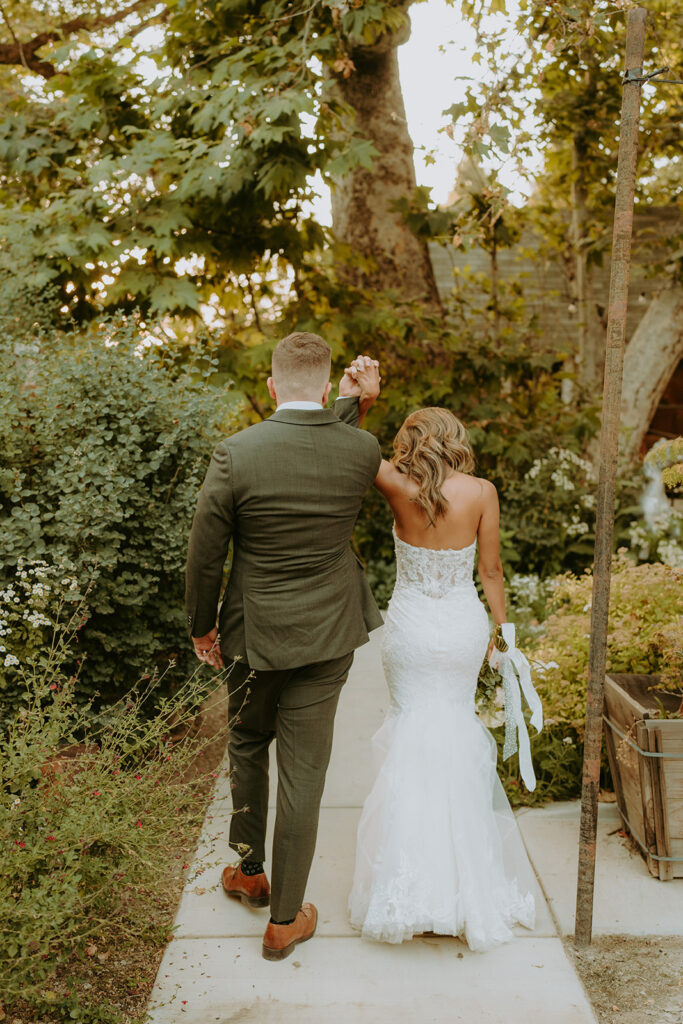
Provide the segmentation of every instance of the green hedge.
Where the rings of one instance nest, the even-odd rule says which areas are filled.
[[[176,667],[164,677],[170,685],[187,674],[194,660],[186,633],[183,603],[185,557],[189,529],[198,491],[215,443],[236,426],[227,389],[210,387],[199,369],[178,366],[135,317],[124,317],[70,336],[36,328],[22,337],[4,329],[0,349],[4,370],[0,383],[0,529],[3,539],[0,555],[0,585],[14,587],[10,611],[26,611],[8,632],[0,640],[6,651],[0,661],[0,704],[11,709],[19,698],[21,667],[10,664],[28,644],[32,593],[20,592],[17,564],[49,566],[56,591],[61,576],[76,577],[82,593],[87,588],[85,621],[79,636],[79,699],[86,699],[98,691],[105,702],[113,700],[145,674],[176,661]]]
[[[536,791],[529,795],[520,782],[517,756],[499,764],[500,775],[512,805],[531,805],[551,800],[566,799],[580,795],[590,635],[590,613],[593,580],[590,571],[576,577],[568,573],[546,583],[548,618],[529,636],[522,640],[544,708],[544,729],[538,736],[530,729],[531,750],[538,782]],[[683,615],[683,570],[659,563],[637,564],[621,550],[613,562],[606,670],[621,673],[658,673],[666,687],[683,699],[683,678],[680,622]],[[611,786],[607,757],[602,755],[602,785]],[[492,730],[502,753],[504,728]]]

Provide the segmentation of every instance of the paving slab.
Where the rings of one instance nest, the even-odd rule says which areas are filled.
[[[227,841],[228,822],[221,816],[212,817],[204,831],[204,838],[190,872],[191,879],[186,888],[176,920],[176,936],[186,938],[222,937],[227,934],[262,935],[268,915],[264,910],[245,913],[241,903],[224,896],[220,882],[220,872],[224,864],[236,861]],[[354,863],[356,833],[360,808],[321,808],[318,842],[307,891],[307,898],[314,902],[320,912],[318,934],[326,936],[352,936],[356,934],[349,925],[346,910]],[[521,927],[516,930],[520,937],[556,936],[557,932],[540,888],[536,882],[535,894],[537,912],[535,929],[531,930]],[[273,815],[268,824],[268,849],[272,840]]]
[[[617,834],[623,826],[615,803],[600,803],[598,809],[598,819],[593,934],[664,935],[679,935],[683,933],[683,879],[661,881],[651,876],[642,857],[634,851],[630,842]],[[580,801],[556,803],[539,809],[527,809],[519,813],[517,819],[531,860],[562,933],[568,936],[574,932],[580,810]]]
[[[568,962],[559,938],[514,942],[483,954],[472,953],[458,940],[421,938],[399,946],[370,943],[354,938],[320,938],[298,948],[289,959],[275,965],[262,959],[258,942],[240,939],[173,941],[168,948],[159,973],[166,985],[151,1013],[152,1024],[227,1024],[231,1022],[262,1024],[412,1024],[513,1024],[533,1020],[549,1024],[594,1024],[595,1019],[579,981]]]
[[[346,901],[352,878],[358,817],[373,778],[371,738],[381,723],[389,704],[379,653],[381,630],[357,653],[351,675],[342,692],[336,721],[335,740],[321,811],[318,844],[306,896],[320,908],[318,935],[281,963],[272,964],[261,957],[261,939],[268,917],[267,910],[251,911],[224,895],[219,883],[220,867],[234,859],[226,841],[231,813],[227,764],[223,764],[176,920],[175,937],[165,952],[150,1006],[150,1024],[251,1024],[385,1024],[525,1024],[532,1019],[548,1024],[596,1024],[594,1016],[574,969],[568,960],[540,887],[536,891],[537,921],[534,931],[519,928],[516,941],[483,954],[473,953],[460,940],[425,936],[398,946],[363,941],[347,924]],[[274,800],[276,773],[273,766],[271,785]],[[532,841],[539,830],[529,827]]]

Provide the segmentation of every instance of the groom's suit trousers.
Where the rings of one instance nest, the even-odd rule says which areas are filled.
[[[229,746],[233,808],[230,830],[230,846],[242,855],[258,861],[266,860],[265,841],[268,805],[269,746],[276,739],[278,781],[271,878],[271,916],[278,921],[293,919],[301,907],[316,844],[320,804],[332,745],[334,720],[339,695],[353,661],[353,651],[341,657],[287,670],[251,672],[242,662],[235,663],[228,680],[230,725]]]

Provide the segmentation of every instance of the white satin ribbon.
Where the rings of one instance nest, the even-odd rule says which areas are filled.
[[[533,791],[537,785],[531,756],[530,743],[522,708],[522,692],[531,711],[531,722],[538,734],[543,726],[543,712],[541,702],[531,680],[530,666],[525,656],[517,649],[515,639],[515,627],[513,623],[502,623],[501,628],[502,635],[509,649],[503,653],[494,646],[489,659],[491,666],[499,671],[502,677],[503,683],[505,722],[505,735],[503,755],[505,761],[519,749],[520,774],[528,790]]]

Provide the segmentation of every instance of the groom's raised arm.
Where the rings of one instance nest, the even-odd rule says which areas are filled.
[[[223,441],[215,450],[200,492],[189,539],[186,573],[186,607],[188,632],[191,637],[203,637],[215,627],[224,566],[230,542],[234,529],[234,516],[231,457],[229,449]]]
[[[360,426],[360,399],[358,395],[352,396],[340,396],[334,403],[333,411],[338,418],[349,425],[356,427]]]
[[[353,360],[351,366],[346,368],[339,387],[339,397],[334,404],[334,411],[338,418],[352,426],[359,427],[362,423],[367,413],[379,395],[380,389],[379,362],[367,356],[360,356]]]

